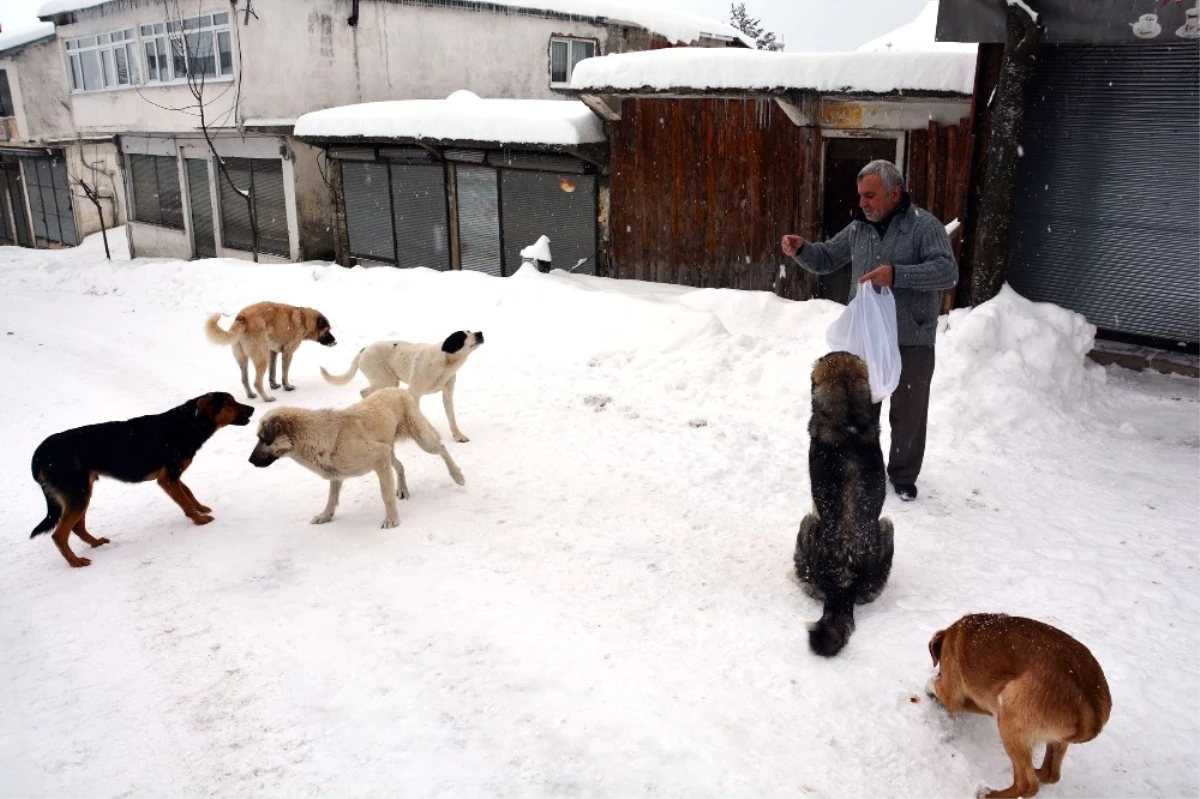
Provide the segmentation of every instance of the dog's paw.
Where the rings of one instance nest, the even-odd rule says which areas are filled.
[[[91,564],[91,560],[88,558],[81,557],[77,557],[72,561],[70,561],[70,567],[77,568],[89,566]]]
[[[456,472],[451,475],[455,483],[460,486],[465,486],[465,478],[461,472]]]
[[[454,440],[460,443],[465,443],[469,441],[468,437],[460,433],[454,435]]]
[[[284,390],[289,391],[294,391],[296,386],[292,385],[284,384],[283,386]]]
[[[326,513],[322,512],[314,516],[310,521],[310,523],[315,525],[328,523],[332,520],[334,513]]]
[[[269,381],[269,387],[275,390],[277,390],[281,388],[280,384],[274,381]]]
[[[262,398],[264,402],[272,402],[276,401],[276,397],[264,395],[263,398]]]
[[[215,517],[205,514],[199,514],[192,517],[191,518],[195,525],[204,525],[213,522]]]
[[[389,517],[385,518],[381,525],[381,529],[389,529],[397,527],[399,524],[399,520]]]
[[[95,543],[91,544],[92,547],[98,547],[110,543],[110,539],[105,537],[96,539]]]
[[[407,488],[398,488],[396,494],[397,498],[405,500],[409,498],[409,493]]]
[[[201,513],[207,514],[212,512],[212,508],[198,503],[195,505],[195,509]]]
[[[252,392],[247,392],[247,395],[249,399],[254,400],[252,399],[257,399],[258,395],[251,391]]]

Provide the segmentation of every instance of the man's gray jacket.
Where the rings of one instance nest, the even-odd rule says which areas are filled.
[[[851,267],[851,299],[855,294],[861,277],[882,264],[894,265],[893,291],[895,295],[899,345],[904,346],[933,346],[935,341],[940,291],[954,287],[958,278],[958,270],[945,229],[931,214],[906,201],[907,196],[895,213],[882,240],[873,225],[860,216],[825,243],[805,242],[794,258],[799,265],[815,274],[831,273],[849,263]]]

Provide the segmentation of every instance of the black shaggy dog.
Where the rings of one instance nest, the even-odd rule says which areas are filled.
[[[833,352],[816,361],[812,373],[812,412],[809,427],[810,440],[809,467],[814,510],[802,519],[794,555],[795,570],[805,591],[815,599],[824,600],[823,616],[809,629],[809,643],[815,654],[833,657],[843,648],[854,629],[854,605],[871,602],[882,592],[890,572],[893,555],[893,527],[890,519],[880,518],[886,491],[885,465],[879,442],[879,426],[873,411],[866,363],[848,352]]]
[[[75,556],[68,543],[72,531],[93,548],[110,542],[108,538],[94,538],[86,529],[85,518],[95,480],[101,475],[132,483],[154,479],[196,525],[211,523],[210,508],[199,503],[180,477],[201,447],[218,429],[229,424],[247,426],[254,409],[237,402],[229,393],[219,392],[202,395],[161,414],[84,426],[51,435],[36,448],[31,464],[33,477],[41,486],[46,499],[47,515],[32,531],[31,538],[53,530],[52,539],[71,567],[89,566],[91,559]]]

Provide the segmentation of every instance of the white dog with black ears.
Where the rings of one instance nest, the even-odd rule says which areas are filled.
[[[453,398],[457,372],[472,352],[484,343],[483,333],[461,330],[453,333],[440,345],[387,340],[376,342],[364,348],[356,355],[346,373],[332,376],[323,366],[320,371],[326,381],[334,385],[346,385],[359,370],[369,380],[369,386],[360,392],[363,398],[382,388],[397,387],[402,382],[418,402],[423,395],[442,392],[444,406],[453,438],[460,443],[470,440],[457,427]]]

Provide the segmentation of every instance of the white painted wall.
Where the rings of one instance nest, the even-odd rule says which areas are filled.
[[[0,68],[6,71],[13,100],[17,131],[13,143],[36,143],[42,141],[74,137],[70,115],[65,103],[67,88],[63,63],[59,56],[61,44],[52,39],[33,44],[7,57],[0,58]]]
[[[384,0],[362,0],[358,26],[348,26],[349,3],[344,0],[255,0],[253,16],[246,25],[243,6],[215,0],[183,3],[186,15],[234,10],[234,64],[240,81],[214,81],[205,88],[205,108],[208,119],[230,127],[247,120],[294,119],[307,111],[365,101],[444,97],[457,89],[468,89],[483,97],[563,99],[549,88],[549,39],[556,34],[597,39],[601,54],[648,48],[651,37],[644,31],[488,11],[414,5]],[[68,93],[80,133],[181,132],[197,129],[196,100],[185,86],[144,85],[136,88]],[[166,19],[163,3],[149,0],[125,0],[76,13],[76,22],[57,28],[59,40],[123,29]],[[57,42],[61,95],[68,92],[62,41]]]
[[[131,132],[185,132],[199,130],[198,101],[185,84],[165,86],[152,84],[129,88],[110,89],[87,92],[71,92],[67,78],[64,40],[82,36],[127,29],[154,22],[165,22],[168,18],[167,5],[149,0],[124,0],[75,13],[76,22],[56,28],[58,54],[63,92],[69,99],[76,127],[83,137]],[[227,79],[214,79],[204,87],[204,110],[208,121],[222,121],[226,125],[234,125],[233,106],[237,94],[235,81]],[[229,3],[216,0],[188,0],[179,5],[184,16],[231,10]],[[237,47],[234,43],[235,75],[237,68]]]

